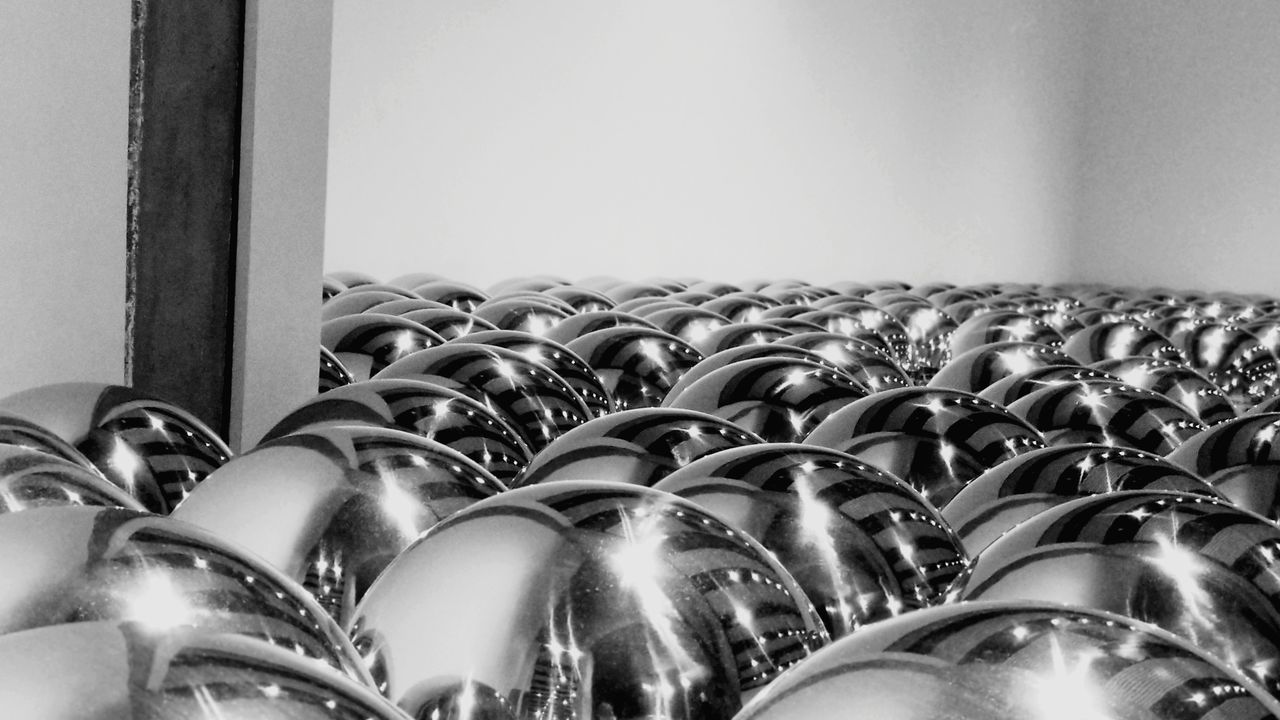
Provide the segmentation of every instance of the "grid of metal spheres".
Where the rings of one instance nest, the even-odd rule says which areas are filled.
[[[1271,449],[1280,426],[1280,300],[1269,297],[1094,286],[835,283],[519,278],[485,289],[422,273],[383,282],[355,272],[325,276],[318,392],[239,456],[183,408],[121,387],[82,383],[37,387],[0,400],[0,575],[0,704],[24,717],[395,718],[472,720],[667,718],[785,720],[828,718],[1280,718],[1280,452]]]

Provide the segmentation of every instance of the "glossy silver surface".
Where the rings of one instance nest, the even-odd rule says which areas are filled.
[[[1191,644],[1152,627],[1110,613],[1038,603],[968,603],[923,610],[880,623],[833,643],[771,685],[737,716],[737,720],[823,720],[850,717],[902,720],[1137,720],[1262,720],[1277,717],[1280,705],[1254,682]]]
[[[78,464],[54,455],[13,445],[0,445],[0,513],[9,513],[43,507],[73,505],[115,507],[144,511],[142,504],[123,490],[112,484],[96,470],[89,470]]]
[[[1074,365],[1051,365],[1032,369],[1010,375],[994,382],[977,394],[983,398],[1002,406],[1006,407],[1021,398],[1043,388],[1057,386],[1065,383],[1084,382],[1095,380],[1108,380],[1119,381],[1118,377],[1098,369],[1072,364]]]
[[[77,448],[109,481],[125,490],[152,512],[167,513],[206,476],[230,459],[232,453],[221,438],[195,416],[174,404],[124,386],[96,383],[62,383],[40,386],[0,399],[0,412],[10,412],[46,428]]]
[[[440,524],[395,560],[366,595],[349,630],[381,690],[414,718],[431,718],[433,710],[463,704],[465,697],[500,699],[506,712],[484,717],[539,718],[654,718],[727,719],[757,690],[828,641],[815,610],[786,571],[755,541],[683,499],[647,488],[609,483],[558,482],[514,490],[474,505]]]
[[[867,391],[844,373],[806,359],[774,356],[740,360],[715,370],[668,394],[662,406],[704,412],[726,420],[771,442],[799,442],[831,414],[853,401],[867,396]]]
[[[835,363],[816,351],[778,343],[750,344],[744,346],[729,348],[708,356],[686,372],[667,394],[667,399],[673,399],[683,393],[686,388],[708,375],[732,364],[744,361],[771,358],[802,360],[825,366],[852,380],[852,376],[848,375]]]
[[[942,511],[942,515],[962,540],[966,551],[975,556],[999,536],[1019,523],[1043,511],[1081,497],[1125,490],[1179,491],[1220,498],[1220,494],[1201,478],[1158,455],[1128,448],[1091,444],[1069,444],[1032,451],[1000,464],[976,478],[955,496]]]
[[[610,298],[602,293],[585,288],[571,285],[562,285],[543,289],[542,293],[566,303],[572,307],[576,313],[584,313],[611,310],[615,304]]]
[[[1131,448],[1164,455],[1206,428],[1187,408],[1160,394],[1131,386],[1119,381],[1099,380],[1080,380],[1040,389],[1010,404],[1008,410],[1038,429],[1050,444],[1094,443]]]
[[[579,313],[564,320],[548,331],[545,336],[549,340],[565,345],[588,333],[598,330],[620,327],[639,327],[657,331],[657,327],[640,317],[632,314],[610,309]]]
[[[41,425],[13,413],[0,410],[0,445],[4,445],[39,451],[67,460],[93,472],[99,472],[94,464],[70,442]]]
[[[498,329],[493,324],[469,313],[446,306],[438,309],[420,309],[402,313],[403,317],[418,323],[439,335],[447,341],[478,331]]]
[[[603,382],[586,361],[560,343],[530,333],[508,330],[475,331],[467,336],[466,341],[514,350],[528,359],[545,367],[560,377],[574,389],[585,404],[593,417],[599,417],[613,411],[613,402]]]
[[[321,341],[323,346],[331,351],[356,380],[367,380],[392,363],[415,352],[443,344],[445,339],[418,323],[404,317],[375,313],[361,313],[327,320],[321,324]]]
[[[435,524],[462,509],[506,489],[487,471],[450,448],[406,431],[362,426],[329,426],[299,432],[260,445],[218,468],[170,516],[203,528],[258,555],[305,588],[333,618],[343,623],[374,579],[393,558]]]
[[[323,424],[360,424],[406,430],[458,451],[504,483],[515,477],[528,463],[533,453],[504,416],[462,393],[426,381],[405,379],[379,379],[364,381],[331,391],[306,402],[282,419],[263,436],[262,443]]]
[[[377,379],[405,378],[433,382],[465,394],[506,418],[527,444],[536,452],[564,433],[588,420],[592,415],[583,400],[563,378],[515,350],[455,340],[441,346],[415,352],[388,366],[378,374]]]
[[[978,554],[951,592],[960,600],[1036,600],[1058,602],[1113,612],[1153,624],[1190,641],[1257,682],[1274,696],[1280,694],[1280,590],[1274,579],[1280,571],[1280,529],[1270,521],[1221,501],[1196,494],[1122,491],[1075,500],[1043,512],[1011,529]]]
[[[0,566],[0,575],[10,580],[0,585],[0,635],[58,624],[104,620],[129,621],[158,630],[187,627],[260,639],[299,655],[319,660],[365,683],[369,677],[340,627],[300,586],[251,553],[193,525],[168,518],[119,508],[53,507],[0,515]]]
[[[1092,367],[1110,373],[1129,385],[1158,392],[1185,407],[1205,425],[1211,426],[1236,417],[1236,411],[1231,401],[1216,384],[1184,363],[1153,357],[1126,357],[1095,362]]]
[[[643,408],[619,412],[587,422],[559,438],[535,457],[510,487],[515,487],[557,480],[606,480],[650,487],[671,472],[710,454],[723,450],[762,442],[761,438],[723,419],[701,412],[671,408]]]
[[[1159,358],[1185,363],[1185,358],[1179,350],[1166,336],[1147,326],[1133,320],[1104,322],[1090,325],[1072,334],[1063,346],[1063,351],[1083,365],[1091,365],[1099,361],[1137,356]]]
[[[354,377],[331,351],[321,345],[320,351],[317,391],[323,393],[338,387],[351,384],[356,381]]]
[[[488,294],[473,286],[464,283],[443,279],[437,279],[413,286],[412,291],[422,298],[443,303],[462,311],[470,313],[481,303],[490,298]]]
[[[1184,353],[1189,364],[1219,386],[1239,411],[1244,411],[1261,401],[1280,391],[1280,361],[1258,338],[1239,326],[1220,322],[1213,322],[1184,330],[1171,338]]]
[[[682,307],[673,307],[644,313],[644,317],[660,329],[675,336],[696,347],[714,332],[731,325],[731,320],[710,310],[692,306]]]
[[[691,344],[705,356],[710,356],[727,349],[757,345],[770,345],[775,341],[790,336],[791,332],[783,328],[761,323],[745,322],[735,322],[712,331],[699,341]]]
[[[915,371],[915,379],[918,384],[927,383],[939,369],[943,367],[952,359],[951,340],[953,334],[958,327],[958,323],[941,309],[923,299],[913,299],[909,296],[903,296],[881,306],[903,325],[911,345]]]
[[[1263,515],[1273,520],[1280,520],[1280,445],[1275,441],[1280,428],[1280,412],[1250,414],[1219,424],[1191,438],[1167,455],[1170,461],[1203,478],[1238,507]]]
[[[46,720],[283,720],[409,720],[405,715],[368,687],[286,649],[243,637],[178,630],[159,631],[136,623],[98,621],[42,628],[0,637],[0,702],[7,717]]]
[[[1044,344],[1021,341],[1005,341],[988,343],[961,353],[940,368],[928,383],[930,387],[946,388],[973,393],[980,393],[991,385],[1008,377],[1047,367],[1075,365],[1075,361],[1060,351]]]
[[[683,340],[660,330],[641,327],[620,326],[595,330],[566,343],[567,347],[586,361],[603,381],[618,410],[657,407],[685,373],[703,359],[702,354]]]
[[[1063,338],[1053,327],[1037,317],[1013,310],[990,309],[963,320],[953,314],[959,325],[952,334],[951,347],[953,355],[958,356],[975,348],[994,342],[1016,341],[1037,343],[1059,348],[1063,346]],[[951,313],[951,305],[944,309]],[[986,307],[993,307],[987,302]]]
[[[495,297],[485,301],[476,307],[471,314],[478,319],[486,321],[501,330],[513,330],[542,336],[551,328],[574,313],[570,310],[566,310],[556,306],[553,298],[534,293],[536,297],[516,296]]]
[[[959,541],[934,508],[905,483],[848,455],[824,448],[796,444],[772,443],[720,451],[672,473],[654,487],[691,500],[761,543],[786,567],[814,603],[833,637],[839,637],[872,622],[935,603],[968,561]]]
[[[969,393],[945,389],[912,387],[879,392],[850,404],[828,417],[804,440],[805,444],[822,446],[848,453],[907,482],[936,507],[943,507],[967,483],[994,466],[1017,455],[1046,446],[1040,433],[1021,419],[1001,407]]]
[[[782,347],[794,347],[815,352],[825,363],[843,371],[873,393],[883,390],[912,386],[914,382],[908,373],[884,351],[872,345],[835,333],[820,331],[797,333],[777,341],[773,346]]]

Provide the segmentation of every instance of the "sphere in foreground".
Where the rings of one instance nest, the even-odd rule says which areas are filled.
[[[12,581],[0,585],[0,634],[67,623],[102,620],[131,621],[159,630],[185,627],[257,638],[325,663],[356,679],[369,679],[342,630],[303,589],[256,556],[200,528],[173,519],[117,508],[57,507],[0,515],[0,545],[8,550],[0,558],[0,575]]]
[[[405,720],[403,715],[375,691],[296,653],[258,640],[229,635],[176,630],[160,631],[136,623],[99,621],[34,629],[0,637],[0,703],[9,717],[48,720],[167,720],[175,717],[190,720]]]
[[[1060,602],[1122,614],[1160,627],[1194,643],[1264,686],[1274,696],[1280,692],[1280,593],[1273,579],[1280,570],[1280,529],[1265,519],[1213,498],[1182,493],[1122,491],[1075,500],[1043,512],[1015,526],[980,553],[957,581],[952,593],[960,600],[1034,600]]]
[[[478,693],[505,698],[514,718],[662,717],[713,720],[731,717],[743,700],[826,642],[826,633],[812,606],[786,571],[756,542],[687,501],[650,489],[612,483],[558,482],[510,491],[472,506],[436,527],[394,561],[365,596],[349,629],[380,689],[413,717],[428,717],[431,711]]]
[[[825,720],[842,716],[891,720],[1040,720],[1135,718],[1147,720],[1259,720],[1275,717],[1280,705],[1255,683],[1188,643],[1150,626],[1108,613],[1039,603],[980,603],[935,607],[879,623],[830,645],[768,687],[735,720]]]
[[[505,489],[494,477],[462,455],[445,446],[404,431],[363,426],[329,426],[287,436],[260,445],[214,472],[173,512],[172,517],[203,528],[256,554],[302,585],[333,618],[342,622],[385,566],[429,528],[453,513]]]
[[[69,505],[115,507],[144,511],[142,504],[123,490],[110,483],[99,473],[87,469],[71,461],[40,451],[14,446],[0,444],[0,514],[38,508]]]
[[[905,483],[844,453],[808,445],[769,443],[725,450],[690,464],[663,479],[654,487],[689,499],[759,541],[789,570],[818,609],[834,638],[870,623],[937,602],[968,560],[955,537],[936,510]]]
[[[47,428],[77,448],[107,479],[139,500],[148,510],[163,514],[175,507],[203,478],[230,459],[232,452],[218,435],[191,413],[169,402],[124,386],[93,383],[59,383],[29,389],[0,400],[0,409],[18,415]]]

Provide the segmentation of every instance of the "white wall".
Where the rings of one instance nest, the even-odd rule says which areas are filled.
[[[55,2],[0,0],[0,167],[0,325],[4,346],[0,354],[0,396],[50,382],[78,380],[123,382],[125,342],[125,258],[130,10],[129,0],[62,0]]]
[[[410,271],[436,272],[482,286],[515,275],[697,276],[726,280],[793,276],[819,282],[839,279],[1058,280],[1073,233],[1082,15],[1068,3],[985,0],[868,1],[656,0],[641,2],[557,0],[535,3],[335,0],[326,270],[363,270],[384,279]]]
[[[1079,241],[1071,261],[1078,278],[1129,284],[1280,293],[1280,3],[1270,0],[1194,1],[1143,0],[1103,1],[1097,3],[1089,23],[1085,132],[1081,152]]]

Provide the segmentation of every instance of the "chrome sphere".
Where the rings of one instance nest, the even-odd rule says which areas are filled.
[[[983,602],[931,608],[880,623],[833,643],[765,689],[735,720],[825,720],[838,717],[890,718],[894,720],[1037,720],[1140,718],[1147,720],[1261,720],[1278,716],[1280,704],[1250,679],[1190,643],[1148,625],[1113,614],[1044,603],[1018,602]]]
[[[217,434],[189,412],[169,402],[123,386],[93,383],[60,383],[37,387],[0,399],[0,412],[12,413],[46,428],[77,448],[109,481],[126,491],[154,513],[167,513],[206,476],[230,459],[232,452]]]
[[[0,410],[0,446],[9,446],[38,451],[61,458],[96,473],[100,472],[91,460],[78,450],[73,444],[41,425],[9,412]],[[60,418],[52,417],[47,418],[59,423]]]
[[[691,344],[705,356],[709,357],[721,351],[733,348],[755,346],[771,346],[775,341],[791,336],[791,332],[783,328],[762,323],[739,322],[726,325],[710,332],[703,338]]]
[[[350,384],[355,382],[355,378],[332,352],[321,345],[320,352],[317,391],[323,393],[335,388]]]
[[[1183,406],[1156,392],[1137,388],[1118,381],[1092,380],[1066,383],[1038,390],[1010,404],[1008,410],[1038,429],[1050,444],[1096,443],[1134,448],[1163,456],[1206,428]]]
[[[1251,414],[1219,424],[1191,438],[1167,455],[1170,461],[1203,478],[1238,507],[1263,515],[1273,520],[1280,520],[1280,446],[1275,441],[1280,428],[1280,412]]]
[[[256,554],[301,585],[339,622],[344,621],[377,575],[394,557],[431,527],[457,511],[506,489],[496,478],[457,451],[405,431],[363,426],[329,426],[296,433],[257,446],[212,473],[173,513],[171,517],[199,526]]]
[[[1119,378],[1107,372],[1093,368],[1076,365],[1050,365],[1013,374],[996,381],[977,394],[981,397],[1004,407],[1038,390],[1069,383],[1086,382],[1097,380],[1109,380],[1118,381]]]
[[[447,519],[398,557],[368,591],[348,628],[382,692],[414,718],[429,717],[434,709],[460,704],[468,694],[502,698],[514,718],[664,718],[729,719],[759,688],[827,642],[827,635],[813,607],[791,577],[758,543],[689,502],[658,490],[614,483],[560,482],[513,490],[477,504]]]
[[[463,393],[502,414],[535,452],[566,432],[588,420],[592,415],[583,400],[563,378],[514,350],[468,342],[453,341],[441,346],[413,353],[388,366],[378,374],[377,379],[405,378],[432,382]]]
[[[144,511],[142,504],[122,489],[112,484],[100,473],[54,455],[17,446],[0,444],[0,513],[9,513],[43,507],[70,505],[116,507]]]
[[[263,438],[265,442],[325,424],[357,424],[406,430],[444,445],[462,454],[504,483],[514,478],[529,462],[533,453],[506,418],[480,402],[458,392],[426,381],[403,379],[375,379],[361,382],[331,391],[306,402],[277,423]]]
[[[1205,425],[1211,426],[1236,417],[1236,411],[1231,401],[1216,384],[1184,363],[1153,357],[1128,357],[1101,361],[1093,364],[1094,368],[1113,374],[1124,382],[1133,386],[1158,392],[1185,407]]]
[[[1075,500],[1043,512],[1019,524],[991,544],[975,558],[953,587],[953,597],[963,600],[1035,600],[1059,602],[1119,613],[1163,628],[1190,641],[1264,686],[1273,695],[1280,693],[1280,591],[1273,579],[1280,571],[1280,528],[1264,518],[1203,495],[1164,492],[1122,491]]]
[[[1072,334],[1063,346],[1063,351],[1081,364],[1091,365],[1100,361],[1138,356],[1159,358],[1179,362],[1185,362],[1184,356],[1166,336],[1136,321],[1113,321],[1090,325]]]
[[[821,331],[797,333],[777,341],[772,347],[778,348],[793,347],[814,352],[827,364],[843,371],[872,393],[892,389],[912,386],[914,382],[909,374],[886,352],[870,344],[835,333]]]
[[[541,336],[556,325],[573,314],[572,309],[566,310],[554,304],[554,298],[533,292],[530,296],[514,296],[494,297],[479,304],[471,313],[475,317],[491,324],[498,329],[524,332]]]
[[[703,360],[703,355],[685,341],[661,330],[639,327],[621,326],[592,331],[566,343],[567,347],[586,361],[603,381],[618,410],[625,410],[659,406],[667,394],[687,371]]]
[[[1053,327],[1037,317],[1012,310],[993,309],[973,316],[960,322],[952,335],[951,348],[953,355],[958,356],[973,349],[990,343],[1012,341],[1037,343],[1061,349],[1064,339]]]
[[[1004,462],[979,476],[958,493],[942,511],[943,516],[961,539],[967,552],[976,555],[999,536],[1020,522],[1048,509],[1078,498],[1123,490],[1179,491],[1221,498],[1220,494],[1198,476],[1181,468],[1158,455],[1128,448],[1093,444],[1068,444],[1032,451]]]
[[[577,314],[564,320],[548,331],[545,336],[548,339],[566,345],[582,336],[594,331],[620,327],[638,327],[656,331],[658,328],[646,320],[635,315],[614,310],[601,310]]]
[[[528,359],[543,366],[560,377],[574,389],[587,407],[593,417],[599,417],[613,411],[613,402],[603,382],[586,361],[562,344],[530,333],[506,330],[476,331],[467,336],[466,342],[490,345],[516,351]]]
[[[1045,367],[1076,365],[1072,359],[1060,351],[1044,344],[1021,341],[1006,341],[989,343],[961,353],[939,369],[928,383],[929,387],[946,388],[973,393],[979,393],[993,384],[1005,378]]]
[[[424,308],[401,313],[403,317],[418,323],[448,341],[465,336],[473,332],[498,329],[495,325],[474,315],[448,306],[438,308]]]
[[[367,380],[392,363],[417,351],[443,344],[446,340],[420,324],[403,317],[374,313],[363,313],[326,320],[321,326],[321,341],[323,346],[331,351],[356,380]]]
[[[880,392],[852,403],[829,416],[804,440],[805,444],[822,446],[848,453],[907,482],[936,507],[942,507],[971,480],[999,463],[1026,452],[1046,446],[1040,432],[1003,408],[971,394],[947,389],[914,387]]]
[[[527,467],[510,486],[515,487],[555,480],[607,480],[650,487],[671,472],[710,454],[730,448],[764,442],[761,438],[728,421],[702,412],[672,408],[644,408],[614,413],[591,421],[567,433],[535,456]]]
[[[10,549],[0,557],[0,573],[14,581],[0,585],[0,635],[66,623],[106,620],[129,621],[157,629],[184,628],[256,638],[325,663],[364,683],[370,679],[341,628],[302,588],[256,556],[196,526],[164,517],[119,508],[53,507],[0,515],[0,546]]]
[[[0,637],[0,704],[10,716],[46,720],[129,720],[172,718],[188,720],[230,720],[236,718],[259,720],[406,720],[406,716],[370,688],[282,647],[238,636],[178,629],[160,630],[142,623],[98,621],[33,629]]]
[[[1238,410],[1243,411],[1280,391],[1280,363],[1270,349],[1255,336],[1238,326],[1222,323],[1209,323],[1185,330],[1172,338],[1186,356],[1189,365],[1202,373],[1221,388]]]
[[[849,455],[824,448],[795,444],[771,443],[724,450],[677,470],[654,486],[690,500],[759,541],[788,569],[814,604],[833,637],[839,637],[872,622],[935,603],[968,561],[958,539],[933,507],[902,481]]]
[[[799,442],[832,413],[853,401],[867,396],[867,391],[842,372],[808,360],[786,357],[763,357],[735,362],[706,374],[682,389],[670,392],[662,404],[667,407],[699,411],[727,420],[771,442]]]

